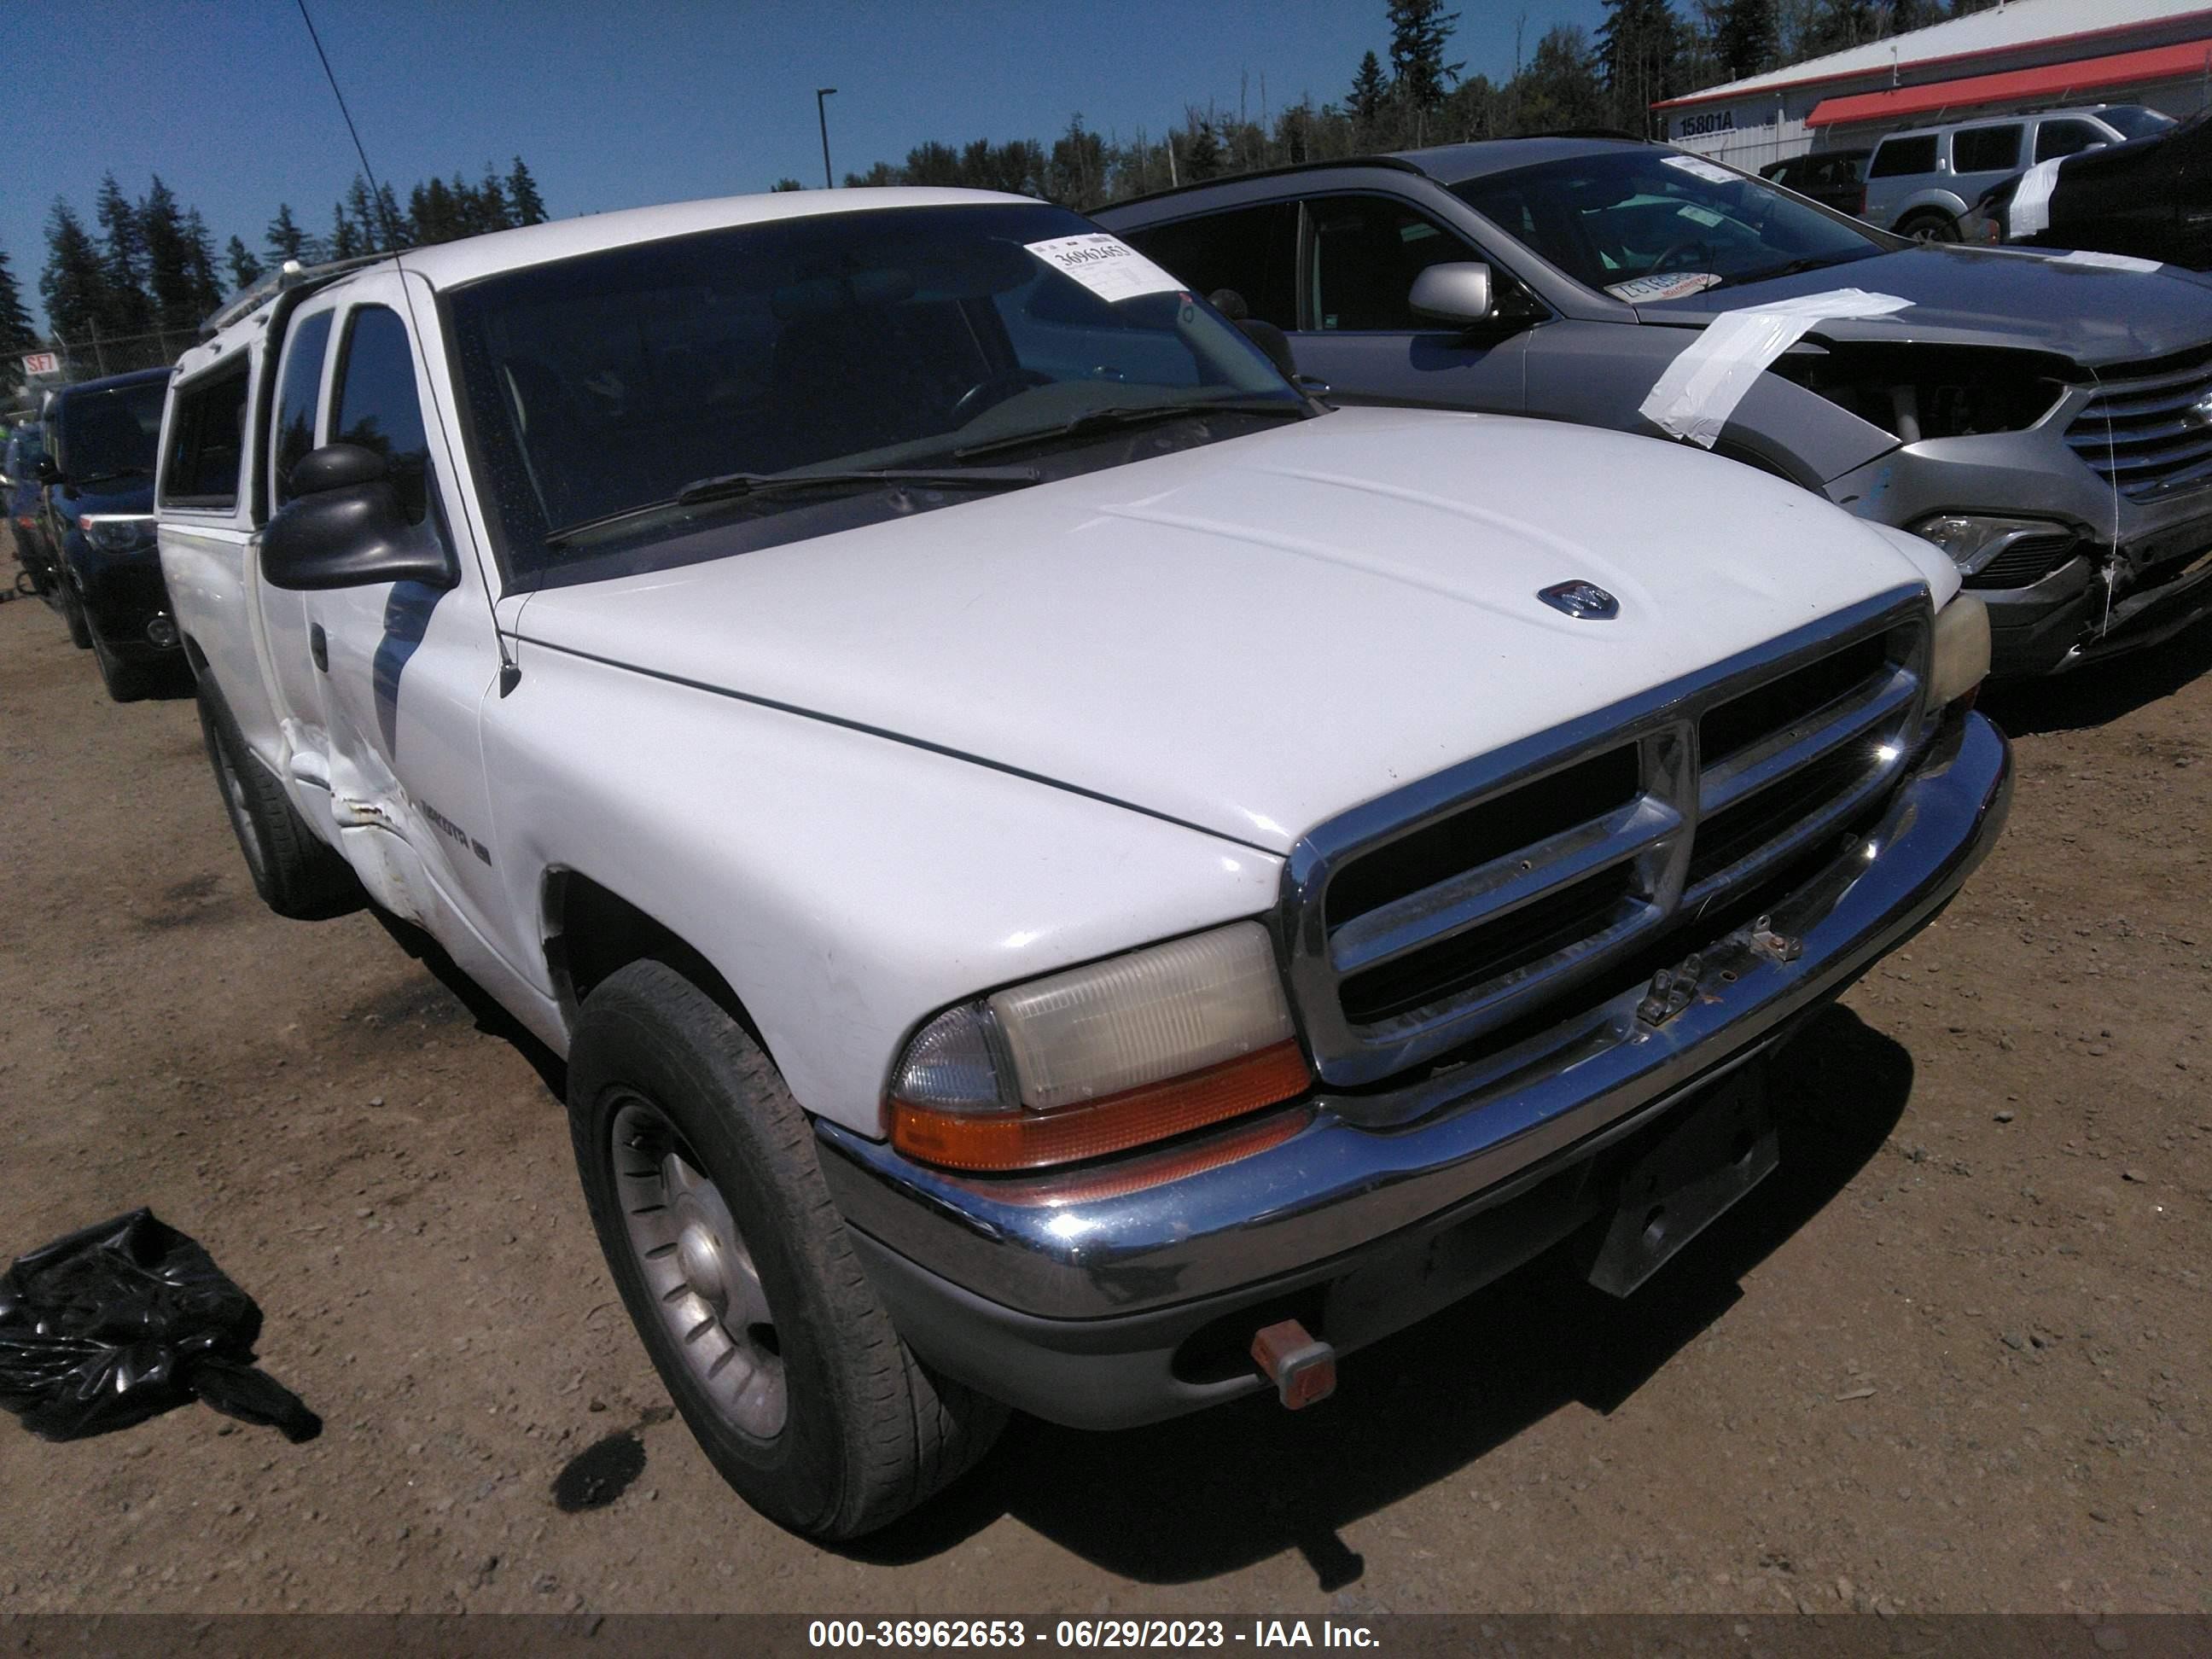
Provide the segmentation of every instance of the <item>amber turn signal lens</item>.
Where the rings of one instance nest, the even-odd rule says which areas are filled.
[[[894,1099],[893,1146],[920,1161],[951,1169],[989,1172],[1031,1170],[1104,1156],[1198,1128],[1296,1097],[1310,1087],[1310,1075],[1296,1041],[1285,1041],[1184,1076],[1048,1112],[1027,1109],[975,1113],[941,1111]]]

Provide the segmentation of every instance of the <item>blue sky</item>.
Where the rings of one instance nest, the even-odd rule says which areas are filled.
[[[830,84],[830,146],[838,177],[926,141],[1050,137],[1079,110],[1094,129],[1158,133],[1181,119],[1186,103],[1278,107],[1310,91],[1317,103],[1340,99],[1364,50],[1388,57],[1385,0],[1048,0],[767,4],[552,0],[307,0],[379,174],[398,185],[526,157],[555,216],[765,189],[779,177],[822,178],[813,88]],[[357,166],[293,0],[78,0],[18,8],[15,21],[65,50],[67,106],[20,118],[0,171],[0,240],[34,312],[48,207],[58,193],[88,216],[101,173],[110,168],[135,198],[157,171],[185,205],[199,207],[221,245],[234,232],[256,248],[280,200],[319,234]],[[1558,21],[1595,28],[1603,0],[1462,0],[1453,52],[1471,74],[1512,72],[1516,20],[1525,14],[1524,51]]]

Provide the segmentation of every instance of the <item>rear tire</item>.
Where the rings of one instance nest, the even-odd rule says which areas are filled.
[[[204,745],[233,829],[259,896],[277,914],[293,919],[319,921],[361,908],[366,897],[351,868],[337,853],[316,838],[279,784],[254,757],[213,686],[203,680],[197,693]]]
[[[704,1452],[745,1502],[786,1528],[824,1539],[849,1538],[884,1527],[964,1472],[988,1450],[1006,1420],[1006,1408],[926,1369],[897,1334],[862,1270],[817,1166],[812,1128],[768,1057],[725,1008],[665,963],[641,960],[612,974],[585,1000],[568,1060],[570,1125],[585,1197],[616,1283],[650,1356]]]
[[[1921,242],[1957,243],[1960,239],[1956,219],[1938,213],[1928,212],[1911,216],[1899,227],[1899,233]]]

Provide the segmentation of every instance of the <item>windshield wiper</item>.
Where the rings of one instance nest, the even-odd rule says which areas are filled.
[[[1804,257],[1773,266],[1728,276],[1703,291],[1709,293],[1732,287],[1758,283],[1855,261],[1858,258],[1871,257],[1871,250],[1866,254],[1844,254]]]
[[[151,469],[135,465],[87,474],[71,481],[81,486],[126,477],[148,476]]]
[[[1024,487],[1040,482],[1041,473],[1030,466],[990,469],[949,467],[942,468],[878,469],[775,473],[737,472],[696,479],[670,496],[579,522],[548,533],[544,544],[555,547],[599,529],[674,511],[680,507],[762,495],[820,490],[874,489],[905,484],[949,489],[987,491]]]
[[[951,452],[957,459],[977,457],[1094,431],[1174,419],[1201,419],[1220,413],[1304,418],[1310,412],[1304,402],[1273,398],[1176,401],[1151,404],[1111,406],[1086,410],[1053,426],[1019,432],[958,447]]]

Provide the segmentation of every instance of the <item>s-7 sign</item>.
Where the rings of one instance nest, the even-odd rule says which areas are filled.
[[[58,376],[61,370],[59,355],[52,351],[24,354],[21,359],[23,372],[27,378]]]

